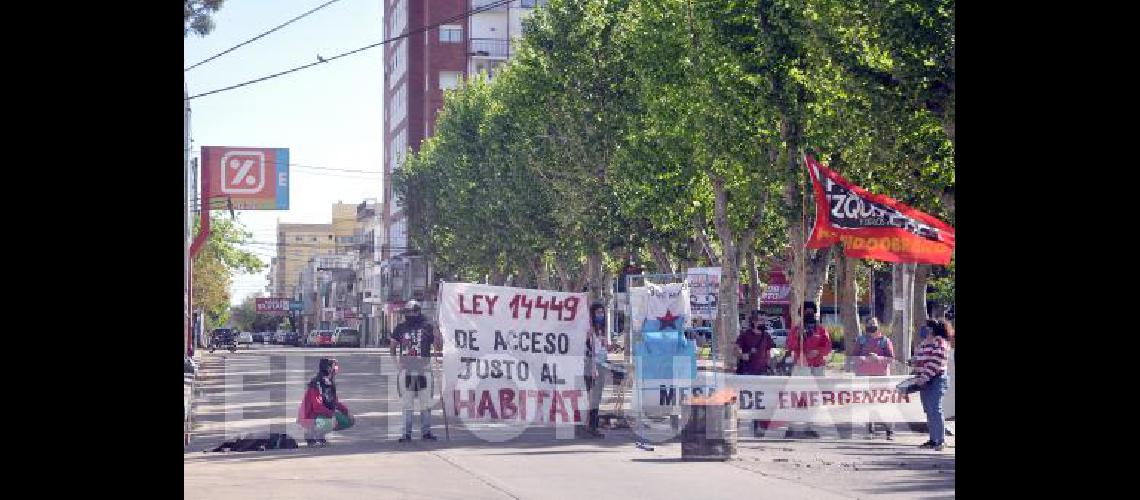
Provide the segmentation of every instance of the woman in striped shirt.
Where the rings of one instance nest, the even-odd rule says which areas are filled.
[[[925,337],[912,361],[913,369],[912,374],[917,377],[920,390],[920,399],[927,418],[930,439],[919,447],[926,449],[943,450],[945,433],[942,399],[948,389],[948,382],[944,375],[946,371],[950,339],[953,335],[953,327],[945,320],[940,320],[934,324],[930,335]]]

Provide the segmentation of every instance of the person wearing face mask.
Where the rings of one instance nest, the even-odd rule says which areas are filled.
[[[404,436],[398,440],[402,443],[411,441],[414,411],[417,407],[420,412],[421,439],[432,441],[438,440],[432,433],[430,423],[431,409],[434,404],[432,397],[432,379],[431,358],[432,348],[441,349],[443,340],[436,335],[433,325],[425,321],[418,301],[412,300],[405,305],[405,320],[394,328],[390,350],[393,357],[398,356],[397,392],[400,396],[404,417]]]
[[[855,360],[855,374],[859,376],[889,376],[891,363],[895,357],[893,345],[890,339],[884,336],[880,329],[878,320],[873,317],[867,321],[866,332],[857,337],[853,356]],[[878,424],[886,428],[886,440],[893,440],[893,427],[891,423],[883,422]],[[868,422],[868,428],[869,434],[874,435],[876,422]]]
[[[590,308],[591,325],[587,337],[583,372],[586,386],[589,396],[589,405],[587,426],[585,433],[591,437],[600,438],[605,436],[598,430],[599,424],[599,412],[604,386],[609,373],[606,363],[609,344],[609,337],[605,327],[606,318],[604,305],[595,302]]]
[[[759,312],[753,312],[747,328],[741,332],[736,341],[736,353],[739,359],[737,374],[748,375],[768,375],[771,350],[774,346],[774,341],[768,332],[767,327]]]
[[[354,426],[354,419],[346,406],[338,401],[335,380],[341,368],[335,359],[319,359],[318,374],[310,380],[298,410],[297,423],[305,429],[305,439],[309,447],[327,447],[326,435],[329,431],[346,429]]]
[[[831,351],[831,340],[823,326],[818,323],[817,310],[814,302],[804,302],[803,332],[804,332],[802,341],[799,327],[793,327],[789,333],[787,344],[788,351],[793,353],[795,365],[808,366],[813,376],[823,376],[826,363]]]

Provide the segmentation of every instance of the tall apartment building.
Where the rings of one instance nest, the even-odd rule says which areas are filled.
[[[336,247],[334,230],[332,224],[307,224],[277,223],[277,256],[273,270],[276,274],[272,279],[273,297],[295,297],[301,272],[306,268],[310,259],[315,255],[334,253]]]
[[[490,79],[514,52],[510,42],[522,35],[522,23],[536,8],[545,4],[546,0],[513,0],[507,3],[422,33],[417,33],[385,47],[384,100],[384,137],[385,149],[381,246],[378,250],[381,262],[382,288],[386,290],[387,310],[391,320],[402,302],[412,298],[423,301],[425,292],[430,286],[430,271],[411,250],[407,235],[407,220],[403,208],[392,200],[392,173],[402,166],[409,149],[417,152],[422,141],[433,134],[437,115],[443,104],[444,90],[457,88],[467,75],[485,72]],[[458,16],[473,9],[496,3],[496,0],[385,0],[385,39],[397,36],[420,27]]]

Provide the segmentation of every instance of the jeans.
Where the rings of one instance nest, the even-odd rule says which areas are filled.
[[[604,365],[596,364],[597,373],[596,377],[585,376],[586,387],[589,395],[588,428],[596,430],[599,425],[599,412],[606,381],[609,375],[609,370]]]
[[[948,389],[948,382],[942,374],[933,379],[920,390],[920,398],[927,420],[931,442],[943,444],[945,436],[945,429],[942,399]]]
[[[432,398],[431,373],[401,372],[397,379],[400,386],[400,396],[404,417],[404,434],[409,437],[412,432],[414,411],[419,408],[420,414],[421,435],[429,435],[431,428],[430,421],[431,409],[434,402]]]

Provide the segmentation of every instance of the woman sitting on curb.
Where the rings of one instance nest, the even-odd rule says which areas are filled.
[[[297,423],[306,429],[305,439],[309,447],[319,447],[328,446],[325,436],[329,431],[346,429],[354,426],[354,420],[346,406],[338,401],[336,391],[335,378],[340,368],[336,360],[324,358],[319,360],[319,373],[309,383],[298,410]]]

